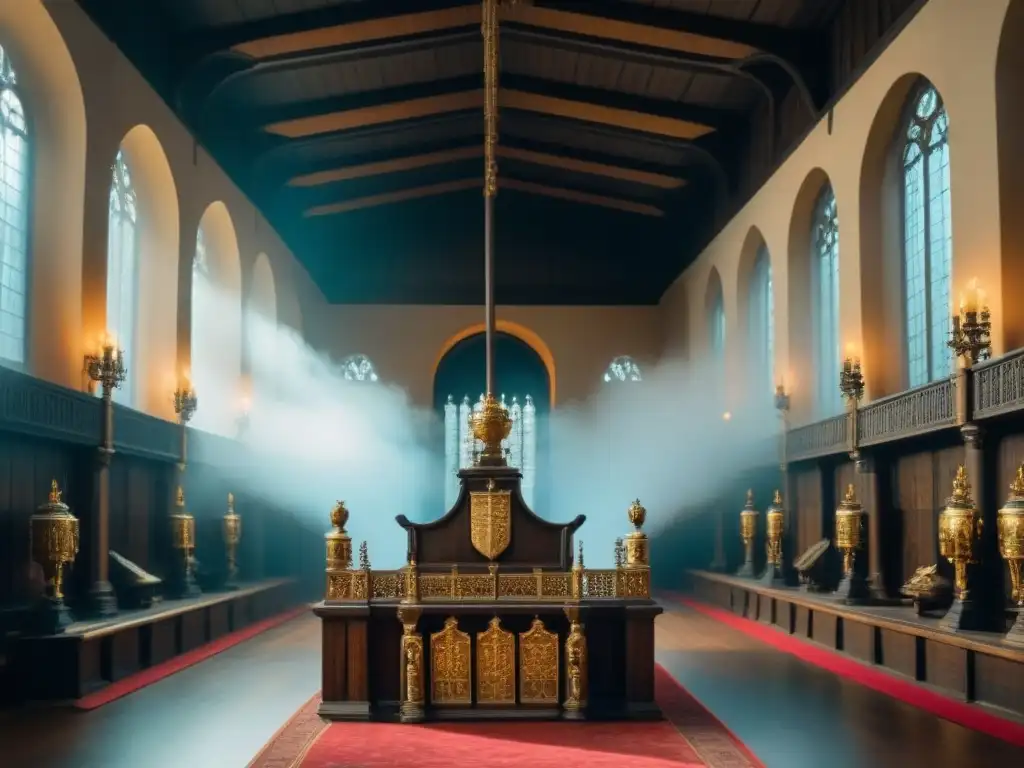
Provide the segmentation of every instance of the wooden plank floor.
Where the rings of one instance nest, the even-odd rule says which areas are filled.
[[[934,768],[1022,764],[1023,751],[934,717],[768,647],[735,630],[683,607],[667,605],[668,611],[657,623],[658,660],[772,768]],[[89,713],[50,709],[0,714],[1,764],[18,768],[243,768],[275,731],[319,687],[320,645],[318,622],[312,616],[296,619],[138,692]]]

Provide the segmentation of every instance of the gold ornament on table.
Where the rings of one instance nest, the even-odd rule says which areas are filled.
[[[757,523],[760,513],[754,506],[753,489],[748,489],[746,503],[740,514],[740,532],[744,547],[744,562],[736,576],[751,578],[755,577],[754,564],[754,545],[757,533]]]
[[[971,495],[971,488],[964,465],[959,465],[953,483],[953,491],[938,519],[939,553],[954,565],[954,604],[944,619],[944,625],[948,628],[966,629],[969,622],[964,617],[968,607],[969,593],[968,566],[974,563],[982,526],[982,522]]]
[[[41,631],[48,634],[60,632],[70,623],[70,616],[64,603],[63,584],[64,568],[73,564],[79,551],[79,522],[64,502],[56,480],[52,480],[48,500],[37,508],[30,520],[30,548],[33,561],[42,568],[46,582],[46,600],[40,604]]]
[[[1010,487],[1010,494],[1005,504],[997,513],[998,542],[1000,554],[1007,562],[1011,580],[1011,599],[1017,610],[1017,617],[1005,639],[1013,645],[1024,645],[1024,580],[1022,580],[1022,561],[1024,561],[1024,464],[1018,468],[1014,481]]]
[[[864,545],[864,513],[862,505],[857,501],[853,484],[849,484],[844,497],[835,511],[835,544],[843,558],[842,568],[843,576],[836,593],[845,598],[848,602],[865,600],[868,596],[867,582],[858,570],[857,555]]]
[[[777,489],[774,495],[773,502],[766,511],[766,569],[761,578],[762,582],[770,586],[778,586],[783,584],[782,561],[782,548],[784,529],[785,513],[781,492]]]
[[[487,393],[481,408],[470,415],[471,428],[474,438],[480,442],[482,447],[476,461],[477,466],[505,466],[505,458],[501,443],[508,438],[511,430],[512,422],[507,410],[492,393]]]
[[[227,564],[227,575],[226,586],[230,589],[235,588],[238,571],[237,564],[237,548],[241,538],[242,530],[242,519],[235,509],[235,499],[233,494],[229,493],[227,499],[227,511],[223,518],[223,532],[226,550]]]
[[[350,515],[344,501],[339,500],[332,509],[330,515],[332,530],[325,534],[326,562],[326,600],[338,600],[351,598],[351,585],[352,575],[350,571],[352,563],[351,539],[345,529]]]
[[[183,488],[179,485],[176,492],[175,508],[174,512],[170,517],[171,522],[172,548],[178,551],[181,559],[179,566],[179,574],[174,589],[179,597],[184,597],[198,594],[199,590],[195,582],[194,563],[194,553],[196,544],[195,519],[186,509]]]

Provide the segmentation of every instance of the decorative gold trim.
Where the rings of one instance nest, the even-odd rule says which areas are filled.
[[[559,642],[557,633],[548,631],[540,618],[535,617],[528,631],[519,633],[519,704],[558,705],[560,686],[559,657]]]
[[[485,632],[477,633],[476,665],[477,669],[476,686],[476,700],[479,705],[498,705],[515,704],[515,643],[513,634],[503,629],[499,618],[495,616],[489,621],[489,627]]]
[[[587,706],[589,669],[587,644],[579,609],[574,607],[565,607],[565,612],[570,621],[570,631],[565,644],[566,684],[566,698],[563,705],[566,710],[573,711],[583,710]]]
[[[505,551],[511,541],[511,492],[506,490],[470,491],[470,536],[473,547],[482,555],[490,560],[494,560]]]
[[[430,640],[431,660],[431,704],[438,706],[458,706],[471,704],[471,640],[468,634],[458,629],[458,619],[452,615],[445,620],[444,630],[431,634]]]

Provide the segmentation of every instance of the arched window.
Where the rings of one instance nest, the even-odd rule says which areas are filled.
[[[715,360],[720,360],[724,357],[725,341],[725,321],[724,302],[722,292],[718,290],[711,304],[709,321],[710,347]]]
[[[748,309],[750,348],[751,356],[756,369],[755,376],[759,384],[759,394],[762,389],[765,396],[774,391],[773,365],[774,361],[774,312],[772,290],[772,277],[769,253],[766,247],[762,246],[759,250],[755,260],[751,282]]]
[[[20,365],[25,363],[28,276],[29,133],[25,114],[19,94],[16,74],[7,53],[0,46],[0,359]]]
[[[130,172],[122,152],[118,151],[112,169],[112,180],[109,198],[107,256],[107,330],[113,335],[124,354],[129,375],[125,387],[114,391],[115,400],[131,405],[135,370],[131,367],[134,363],[137,293],[138,231],[136,192],[133,187]]]
[[[347,357],[343,360],[341,365],[343,378],[347,381],[372,382],[378,382],[378,376],[371,360],[367,356],[360,354],[355,354]]]
[[[215,377],[219,367],[217,341],[210,334],[210,329],[216,327],[217,317],[217,305],[216,294],[210,268],[210,261],[203,226],[197,230],[196,246],[192,264],[191,352],[191,371],[192,385],[200,399],[199,407],[194,418],[194,426],[201,428],[210,428],[214,422],[212,416],[216,406],[214,402],[218,393]]]
[[[603,376],[604,382],[637,382],[642,381],[642,377],[641,370],[637,363],[629,356],[620,356],[613,359],[607,368]]]
[[[915,93],[904,129],[898,140],[902,141],[904,230],[903,249],[903,280],[908,383],[912,388],[948,375],[952,371],[953,359],[947,344],[950,329],[951,237],[950,180],[947,114],[937,91],[929,83]]]
[[[837,207],[834,193],[830,184],[826,184],[815,205],[812,222],[812,269],[815,328],[815,367],[818,379],[818,406],[822,414],[832,413],[842,409],[842,398],[839,388],[839,236]]]

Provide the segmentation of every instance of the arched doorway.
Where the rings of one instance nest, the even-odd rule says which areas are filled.
[[[510,463],[524,471],[523,493],[527,503],[543,516],[546,503],[549,480],[548,417],[551,408],[550,381],[547,367],[541,357],[529,344],[510,334],[498,332],[494,339],[496,395],[504,398],[514,417],[520,417],[507,444]],[[433,401],[435,409],[446,421],[444,497],[447,506],[454,502],[458,487],[455,473],[459,467],[468,465],[471,460],[466,424],[468,413],[485,389],[485,335],[478,333],[461,340],[444,353],[435,370]]]

